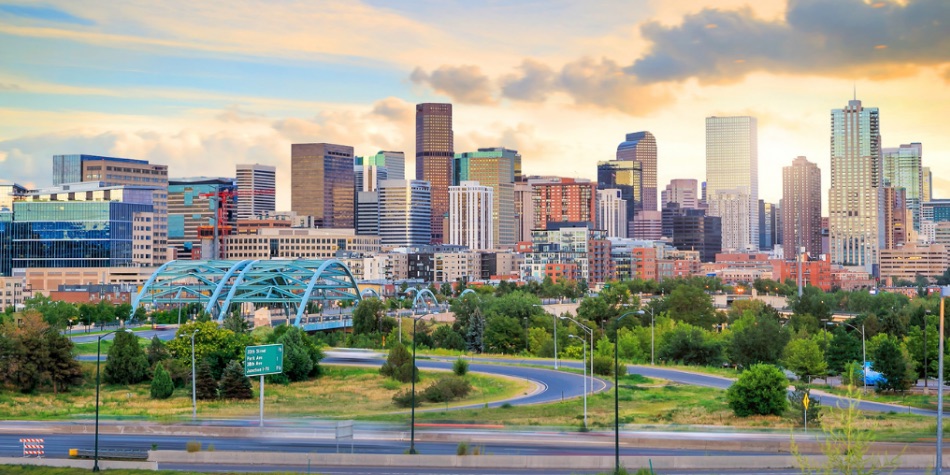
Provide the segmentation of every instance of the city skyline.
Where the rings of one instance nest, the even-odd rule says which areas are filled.
[[[920,24],[914,35],[900,36],[901,27],[920,17],[947,19],[948,7],[941,1],[893,3],[836,2],[833,9],[820,0],[806,4],[771,1],[743,7],[743,2],[676,4],[646,1],[631,9],[618,2],[579,5],[564,1],[540,10],[529,5],[399,4],[321,2],[292,9],[253,3],[195,8],[172,1],[159,7],[132,2],[117,10],[54,1],[43,5],[0,3],[0,49],[7,59],[0,77],[0,176],[33,187],[48,186],[48,160],[52,155],[83,153],[132,158],[168,165],[173,177],[218,176],[241,162],[277,166],[278,209],[290,209],[290,143],[338,143],[353,146],[357,156],[391,149],[415,156],[414,104],[439,101],[454,104],[455,152],[499,146],[520,151],[525,175],[542,174],[595,179],[597,162],[615,158],[617,138],[638,130],[650,130],[657,138],[659,188],[675,178],[703,178],[703,119],[709,116],[750,115],[758,119],[761,199],[777,203],[781,193],[781,169],[801,154],[818,164],[825,182],[830,182],[830,154],[827,137],[827,114],[853,96],[881,110],[882,147],[918,142],[924,145],[923,165],[933,169],[934,197],[950,197],[950,138],[941,132],[941,113],[950,104],[948,36],[938,25]],[[493,19],[480,31],[460,36],[452,32],[478,18]],[[568,25],[557,44],[534,25]],[[342,41],[327,33],[361,25],[359,37]],[[835,17],[853,17],[852,29],[838,32]],[[682,51],[684,38],[699,37],[702,47]]]

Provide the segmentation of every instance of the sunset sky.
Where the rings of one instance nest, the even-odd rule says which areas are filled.
[[[801,154],[821,167],[824,193],[830,185],[829,149],[830,109],[844,107],[855,90],[865,106],[879,107],[884,147],[921,141],[926,165],[934,170],[934,197],[950,196],[950,0],[875,1],[843,0],[671,1],[667,0],[567,1],[222,1],[164,0],[0,2],[0,178],[33,187],[51,184],[51,155],[69,153],[112,155],[168,164],[171,176],[233,176],[236,163],[264,163],[278,166],[278,209],[289,209],[290,143],[325,142],[353,145],[358,156],[385,150],[405,150],[409,175],[414,174],[414,103],[453,102],[456,152],[491,146],[514,147],[523,153],[525,173],[596,178],[596,161],[612,159],[626,133],[649,129],[657,138],[659,189],[673,178],[705,179],[704,118],[713,115],[752,115],[759,119],[760,197],[776,203],[781,196],[781,169]]]

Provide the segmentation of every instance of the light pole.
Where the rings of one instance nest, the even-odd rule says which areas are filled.
[[[862,337],[862,343],[863,365],[862,370],[864,391],[867,392],[867,375],[868,367],[867,369],[866,348],[866,341],[865,336],[864,325],[863,322],[860,329],[853,325],[843,322],[841,323],[852,328],[861,333]],[[833,324],[830,321],[829,324]]]
[[[411,408],[411,424],[410,428],[411,438],[409,454],[417,454],[414,445],[415,411],[416,404],[415,383],[417,377],[416,364],[416,329],[418,320],[426,316],[431,316],[431,314],[425,314],[417,317],[413,317],[413,340],[412,363],[412,371],[411,385],[412,389]]]
[[[555,370],[559,369],[558,359],[557,342],[557,325],[558,317],[552,314],[554,327],[553,331],[554,339],[554,368]],[[541,307],[543,310],[543,305],[533,304],[534,307]]]
[[[199,331],[199,329],[195,329],[191,334],[192,366],[192,388],[193,410],[193,421],[196,420],[196,378],[195,355],[195,336]]]
[[[950,296],[950,286],[945,287],[941,287],[940,296],[939,340],[938,351],[938,404],[937,427],[936,450],[936,475],[940,475],[942,471],[943,431],[943,417],[944,353],[944,339],[945,299]]]
[[[107,336],[114,333],[128,331],[124,329],[118,329],[101,335],[97,337],[96,382],[96,396],[95,419],[95,431],[94,454],[94,465],[92,469],[93,472],[99,472],[98,459],[99,423],[99,406],[100,384],[100,370],[101,348],[101,341]]]
[[[630,311],[623,314],[616,319],[615,324],[615,356],[615,430],[615,474],[620,474],[619,444],[619,355],[619,322],[628,316],[636,314],[636,311]]]
[[[582,367],[584,374],[584,380],[583,378],[584,386],[584,429],[587,430],[587,390],[588,392],[587,383],[586,363],[587,359],[587,345],[586,341],[582,338],[569,333],[569,338],[574,338],[579,340],[582,342],[583,350],[583,362]]]
[[[589,389],[592,394],[593,380],[594,371],[593,364],[593,352],[594,348],[593,341],[593,329],[581,323],[577,320],[571,317],[566,316],[562,316],[558,318],[571,320],[588,334],[590,339],[590,349],[591,353],[590,364],[590,382]]]
[[[649,309],[651,317],[651,365],[655,365],[655,322],[654,309],[648,306],[647,308]],[[645,315],[645,313],[642,309],[637,312],[638,315]]]

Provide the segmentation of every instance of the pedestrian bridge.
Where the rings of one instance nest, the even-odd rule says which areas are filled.
[[[165,263],[150,276],[132,302],[132,314],[141,306],[182,306],[199,302],[206,312],[220,323],[231,311],[233,305],[251,304],[282,309],[287,321],[308,330],[325,330],[353,326],[349,314],[323,315],[323,310],[328,309],[336,303],[361,300],[360,291],[348,267],[337,259],[325,260],[288,259],[281,260],[178,260]]]

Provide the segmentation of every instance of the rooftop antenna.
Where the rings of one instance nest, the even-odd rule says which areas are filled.
[[[857,82],[853,83],[853,100],[856,100],[856,83]]]

